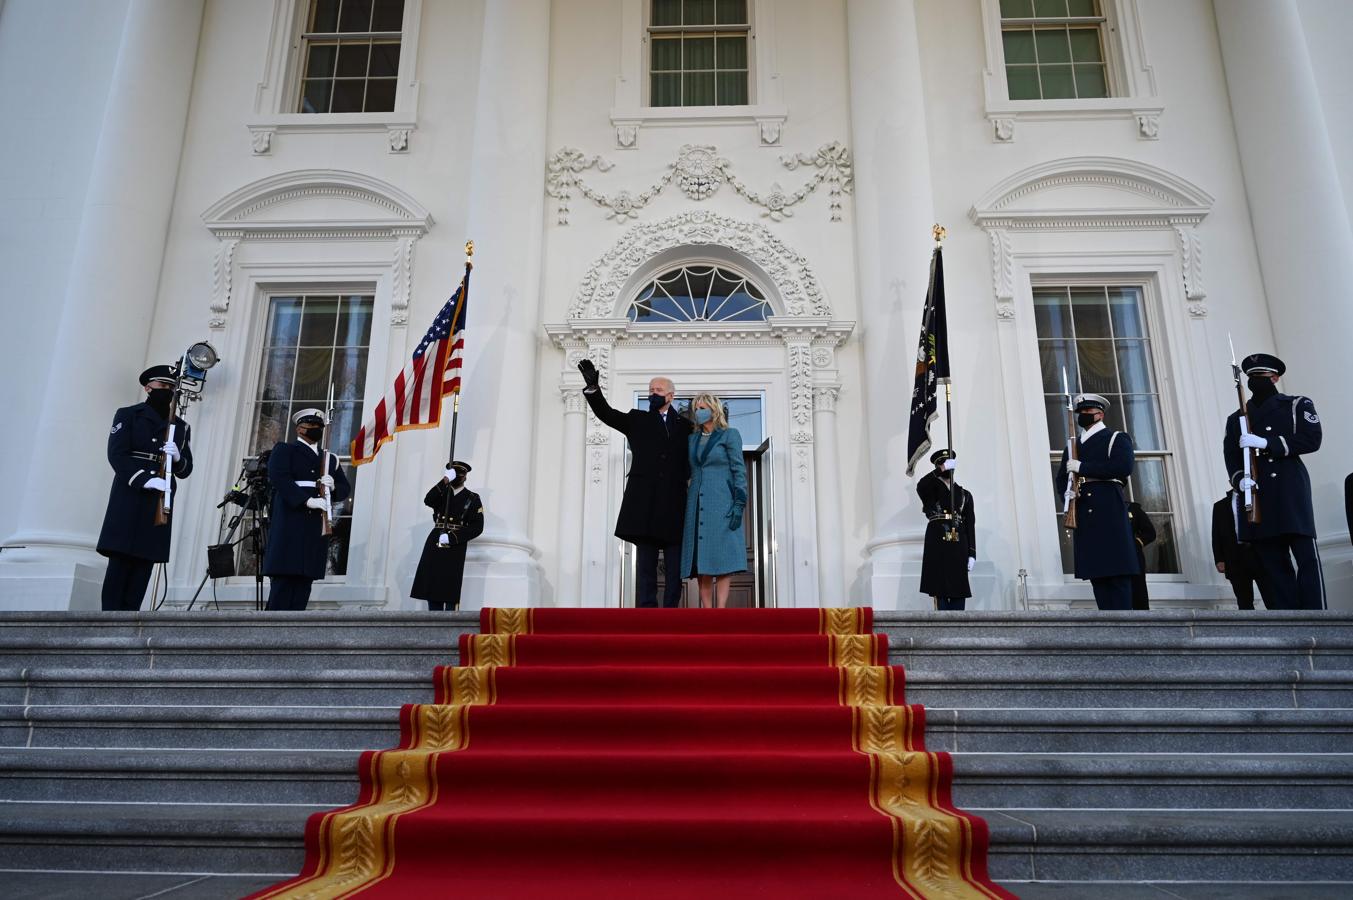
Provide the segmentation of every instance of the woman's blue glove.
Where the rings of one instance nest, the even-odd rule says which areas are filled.
[[[742,528],[743,519],[744,505],[740,503],[735,503],[730,509],[728,517],[729,530],[734,531]]]

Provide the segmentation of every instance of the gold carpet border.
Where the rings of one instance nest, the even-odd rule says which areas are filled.
[[[835,666],[872,666],[878,662],[880,639],[878,635],[868,635],[851,634],[829,636],[829,648],[827,664]]]
[[[442,668],[442,688],[440,695],[445,698],[445,704],[469,706],[496,704],[497,692],[496,666],[447,666]]]
[[[529,634],[533,632],[534,609],[528,608],[492,608],[490,616],[490,633],[498,635],[508,635]]]
[[[821,608],[819,618],[819,633],[823,634],[844,636],[861,634],[863,630],[864,615],[862,608]]]
[[[467,658],[461,661],[463,665],[493,667],[514,665],[516,658],[516,634],[469,635],[467,643]]]

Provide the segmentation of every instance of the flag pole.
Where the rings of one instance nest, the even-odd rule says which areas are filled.
[[[950,499],[950,526],[945,535],[945,541],[959,541],[958,516],[956,505],[956,478],[951,476],[949,485]],[[954,446],[952,412],[952,377],[946,377],[945,385],[946,446],[953,453]],[[932,228],[932,236],[935,242],[935,256],[940,255],[942,242],[947,235],[947,229],[936,223]],[[932,285],[934,276],[934,265],[932,265]]]
[[[459,308],[456,312],[456,320],[452,325],[452,339],[458,326],[464,326],[460,319],[463,314],[469,287],[469,276],[473,266],[472,258],[474,251],[474,240],[467,240],[465,244],[465,275],[462,286]],[[460,403],[460,389],[456,390],[453,402],[453,411],[449,449],[446,468],[450,468],[455,459],[455,451]]]

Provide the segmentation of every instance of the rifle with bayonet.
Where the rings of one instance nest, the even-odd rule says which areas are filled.
[[[1238,425],[1241,437],[1249,433],[1248,406],[1244,391],[1241,368],[1236,361],[1234,346],[1228,333],[1228,341],[1231,351],[1231,368],[1237,394],[1239,413]],[[1261,522],[1260,506],[1256,487],[1252,484],[1243,490],[1244,507],[1247,521],[1253,525]],[[1243,479],[1257,484],[1258,451],[1254,448],[1245,448],[1241,447]]]
[[[1081,488],[1081,479],[1079,475],[1068,470],[1068,480],[1064,495],[1064,511],[1063,524],[1068,533],[1077,528],[1077,501]],[[1069,389],[1069,384],[1065,367],[1062,368],[1062,376],[1067,415],[1068,453],[1068,461],[1078,459],[1078,448],[1076,434],[1076,415],[1073,397]]]

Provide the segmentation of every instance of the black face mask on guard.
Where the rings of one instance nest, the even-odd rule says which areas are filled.
[[[173,393],[173,389],[163,388],[156,388],[150,390],[147,395],[147,403],[163,417],[168,418]]]
[[[1076,419],[1078,426],[1084,429],[1088,429],[1094,425],[1096,420],[1094,413],[1078,413]]]

